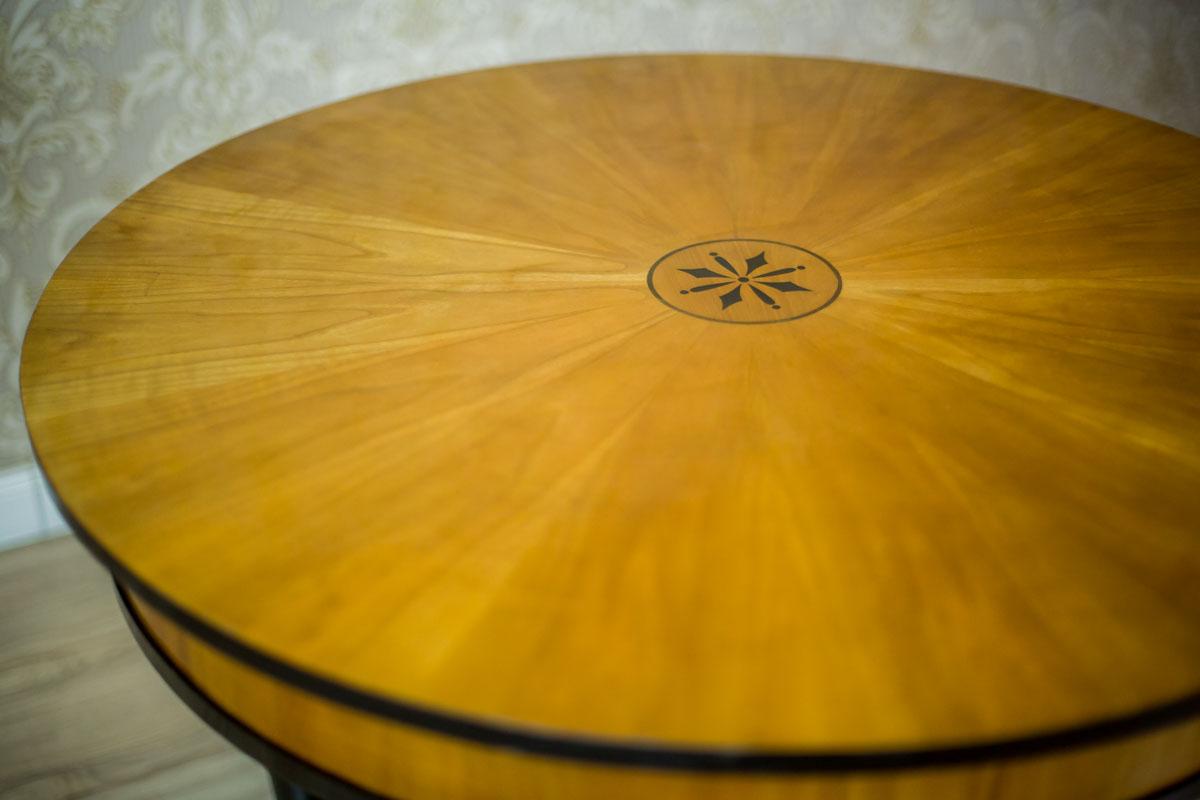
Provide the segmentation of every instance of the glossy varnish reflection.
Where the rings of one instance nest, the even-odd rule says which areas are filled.
[[[170,615],[148,624],[199,685],[266,735],[364,786],[398,795],[531,797],[589,785],[654,797],[662,774],[547,751],[515,756],[386,713],[403,707],[537,738],[697,753],[734,766],[717,778],[659,763],[687,793],[797,792],[814,778],[737,773],[738,755],[804,753],[909,753],[979,745],[978,759],[911,772],[820,778],[830,796],[928,796],[932,780],[949,796],[1070,797],[1087,774],[1095,797],[1129,797],[1199,769],[1200,601],[1197,308],[1200,252],[1200,142],[1163,127],[1076,102],[1002,85],[883,67],[774,57],[649,57],[543,64],[451,77],[351,100],[242,136],[176,169],[134,196],[92,231],[57,273],[36,311],[22,362],[25,406],[37,452],[68,512],[124,581]],[[671,268],[673,298],[708,306],[665,305],[651,290],[650,268],[673,250],[730,240]],[[1098,726],[1112,738],[1030,756],[1019,743]],[[691,293],[726,267],[730,281],[787,269],[732,300],[733,284]],[[746,242],[784,243],[822,260],[793,262]],[[349,705],[305,695],[325,684],[352,688]],[[419,769],[387,762],[388,748],[421,755]],[[298,689],[268,663],[318,679]],[[757,323],[720,325],[723,311]],[[347,752],[333,739],[373,742]]]

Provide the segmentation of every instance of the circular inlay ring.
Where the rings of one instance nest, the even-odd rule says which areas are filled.
[[[669,252],[652,265],[647,275],[649,290],[664,304],[680,312],[712,321],[743,324],[762,324],[794,320],[820,311],[837,299],[842,287],[840,274],[829,261],[807,249],[787,243],[755,238],[730,238],[693,243]]]

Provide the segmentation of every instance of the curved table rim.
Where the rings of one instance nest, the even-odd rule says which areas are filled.
[[[399,723],[483,745],[497,746],[531,754],[599,764],[707,773],[816,774],[893,771],[973,764],[1056,753],[1150,732],[1200,716],[1200,691],[1132,713],[1020,737],[908,749],[882,750],[766,750],[660,745],[529,729],[435,709],[370,692],[307,672],[252,646],[191,615],[125,567],[101,546],[66,506],[48,477],[48,490],[62,516],[79,539],[123,587],[127,587],[170,620],[224,654],[283,683],[335,703]]]
[[[183,703],[214,731],[261,765],[275,778],[282,778],[294,785],[325,800],[387,800],[383,797],[332,774],[283,749],[249,728],[216,703],[171,661],[146,628],[129,600],[128,592],[117,579],[113,579],[118,604],[134,640],[156,672]],[[1198,772],[1136,800],[1193,800],[1200,797],[1200,772]]]

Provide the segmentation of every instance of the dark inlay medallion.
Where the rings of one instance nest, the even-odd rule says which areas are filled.
[[[646,277],[650,290],[661,302],[682,313],[715,321],[746,324],[761,324],[794,320],[825,308],[836,299],[841,289],[841,277],[833,265],[817,254],[796,245],[760,239],[735,238],[700,242],[671,251],[654,263]]]

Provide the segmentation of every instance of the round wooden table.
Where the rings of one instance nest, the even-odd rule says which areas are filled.
[[[1200,769],[1200,140],[1120,113],[1010,85],[874,65],[776,57],[664,55],[542,63],[441,78],[347,100],[227,141],[151,183],[98,223],[57,272],[36,309],[22,360],[23,399],[37,456],[77,533],[115,574],[150,655],[186,697],[287,778],[323,795],[512,800],[534,798],[1127,798],[1168,791]]]

